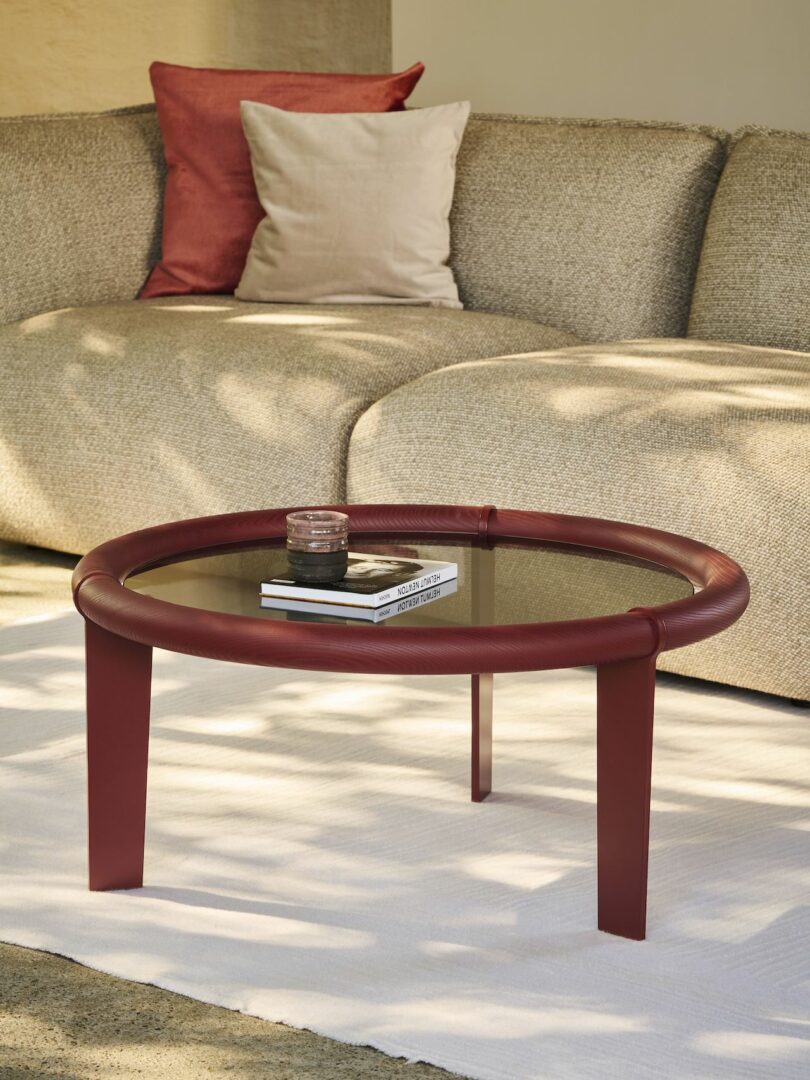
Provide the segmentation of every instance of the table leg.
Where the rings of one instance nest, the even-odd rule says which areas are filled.
[[[493,704],[493,674],[472,674],[471,679],[472,713],[471,795],[472,802],[481,802],[491,793],[492,781],[492,726]]]
[[[655,672],[655,656],[601,665],[597,671],[597,822],[598,844],[598,925],[601,930],[636,940],[644,940],[646,929],[646,905]]]
[[[142,886],[143,869],[152,648],[112,634],[90,621],[86,622],[87,729],[89,856],[89,886],[91,890],[126,889]]]

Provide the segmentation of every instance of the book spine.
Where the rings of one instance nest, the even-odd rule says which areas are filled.
[[[378,622],[393,616],[415,609],[456,591],[456,584],[454,578],[449,581],[392,603],[383,608],[369,608],[361,609],[320,602],[310,603],[288,599],[265,597],[261,598],[260,607],[283,611],[332,616],[371,622]]]
[[[427,590],[405,598],[391,605],[386,611],[386,618],[390,615],[399,615],[427,604],[446,595],[452,594],[456,589],[445,588],[440,584]]]
[[[292,599],[264,597],[260,600],[262,608],[275,610],[353,619],[371,622],[377,621],[377,610],[370,608],[344,607],[339,605],[322,602],[309,603]]]
[[[376,594],[366,594],[346,592],[340,592],[333,590],[308,588],[304,590],[294,585],[285,585],[263,582],[261,586],[262,595],[316,602],[343,604],[372,609],[381,607],[396,600],[402,599],[412,594],[456,578],[458,573],[456,564],[449,564],[443,568],[428,570],[415,579]]]
[[[391,588],[382,593],[376,595],[373,599],[373,607],[379,607],[400,600],[404,599],[413,594],[439,585],[457,576],[457,569],[455,565],[449,565],[441,569],[427,572],[412,580]]]

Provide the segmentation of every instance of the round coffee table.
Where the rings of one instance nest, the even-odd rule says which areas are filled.
[[[597,519],[482,507],[431,505],[333,506],[350,514],[350,549],[453,561],[460,567],[456,592],[377,624],[261,609],[259,583],[284,572],[287,508],[209,517],[167,524],[122,536],[92,550],[77,566],[73,580],[74,600],[86,623],[90,889],[131,889],[142,885],[152,647],[254,665],[341,672],[427,675],[461,673],[472,675],[472,799],[480,802],[491,790],[492,740],[492,678],[494,673],[595,665],[597,670],[597,789],[598,923],[600,929],[637,940],[645,936],[654,687],[656,654],[706,638],[733,624],[748,604],[748,582],[741,568],[727,556],[696,541],[662,531]]]

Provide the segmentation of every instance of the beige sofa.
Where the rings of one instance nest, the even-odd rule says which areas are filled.
[[[240,303],[232,297],[200,296],[141,302],[134,298],[158,252],[163,162],[154,111],[147,107],[106,114],[0,120],[0,375],[0,537],[79,553],[112,534],[165,520],[265,505],[343,501],[471,501],[613,517],[687,533],[729,551],[751,574],[753,596],[749,612],[734,629],[709,642],[662,657],[662,668],[797,698],[810,698],[806,565],[808,429],[810,382],[810,139],[802,135],[748,129],[730,138],[712,129],[669,125],[473,116],[461,150],[452,223],[452,260],[466,311],[395,307],[297,307]]]

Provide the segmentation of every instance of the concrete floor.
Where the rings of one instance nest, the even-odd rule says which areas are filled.
[[[149,986],[108,976],[58,956],[0,943],[0,1080],[36,1077],[51,1080],[81,1080],[92,1077],[192,1080],[199,1078],[238,1077],[247,1080],[440,1080],[454,1075],[431,1066],[388,1057],[368,1047],[349,1046],[312,1033],[266,1022]],[[0,625],[70,606],[70,577],[76,557],[0,542]]]

